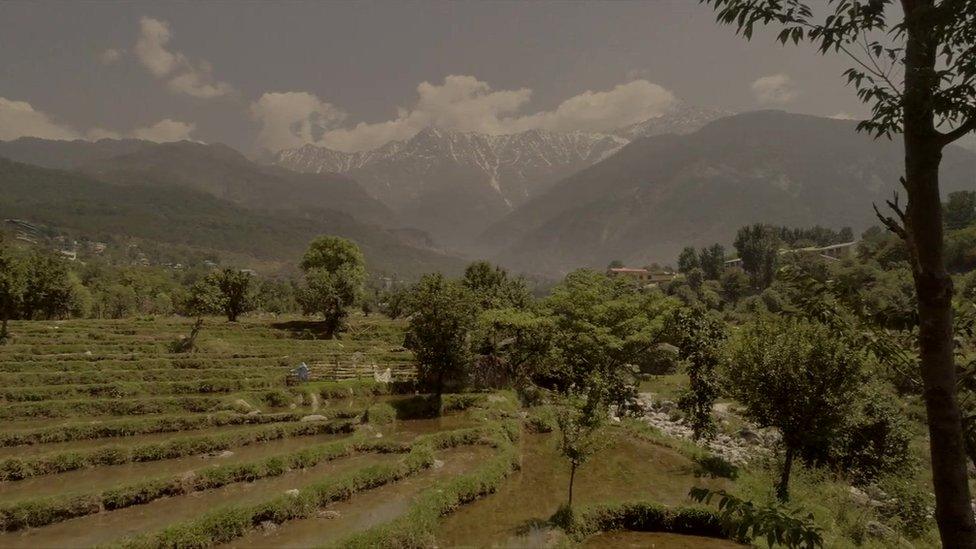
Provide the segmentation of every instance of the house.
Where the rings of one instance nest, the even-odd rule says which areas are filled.
[[[642,268],[614,267],[607,270],[608,277],[621,277],[628,278],[647,285],[655,285],[673,280],[676,274],[664,271],[652,271],[648,269]]]

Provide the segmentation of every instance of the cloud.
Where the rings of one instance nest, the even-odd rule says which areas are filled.
[[[149,126],[140,127],[124,133],[97,127],[81,132],[68,125],[56,122],[47,113],[34,109],[29,102],[10,100],[0,96],[0,141],[12,140],[22,137],[34,137],[55,140],[69,140],[80,139],[95,140],[107,138],[116,139],[131,137],[161,142],[189,139],[195,128],[194,124],[177,121],[167,118]]]
[[[178,51],[166,49],[171,37],[171,32],[167,23],[150,17],[142,17],[140,21],[140,33],[134,48],[136,56],[145,68],[156,78],[167,80],[167,87],[175,93],[180,93],[200,98],[211,98],[224,96],[234,92],[234,88],[229,84],[216,80],[212,74],[212,67],[207,61],[192,62]]]
[[[857,120],[857,118],[849,113],[844,111],[842,111],[832,115],[828,118],[839,120]]]
[[[326,129],[334,127],[345,118],[345,113],[333,105],[323,101],[308,92],[270,92],[264,94],[250,106],[251,116],[262,123],[257,139],[259,145],[270,150],[277,150],[299,146],[316,141]]]
[[[111,65],[116,63],[121,60],[125,50],[110,48],[102,51],[98,56],[98,60],[104,65]]]
[[[676,102],[673,94],[660,86],[643,80],[635,80],[606,91],[586,91],[561,103],[553,110],[524,115],[519,114],[531,98],[532,90],[525,88],[510,90],[493,90],[488,83],[467,75],[448,75],[440,85],[424,82],[417,86],[417,99],[411,108],[399,107],[395,118],[377,123],[362,122],[350,127],[339,127],[346,116],[340,109],[307,92],[268,93],[252,104],[250,113],[263,125],[258,140],[260,146],[273,150],[313,143],[346,152],[369,150],[379,147],[390,141],[408,139],[427,126],[435,126],[455,131],[506,134],[536,129],[597,132],[606,131],[662,114]]]
[[[756,79],[751,85],[751,89],[757,101],[763,105],[782,105],[792,102],[799,94],[791,77],[785,74],[782,73],[773,75],[765,76]]]
[[[12,140],[21,137],[35,137],[47,139],[64,140],[77,139],[81,137],[78,132],[66,125],[55,122],[46,114],[33,108],[31,104],[23,101],[15,101],[0,97],[0,140]]]
[[[185,140],[191,139],[191,134],[196,128],[195,124],[178,121],[166,118],[150,126],[135,129],[129,134],[133,137],[156,142],[165,142]]]

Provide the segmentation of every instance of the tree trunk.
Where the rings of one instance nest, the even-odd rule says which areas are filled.
[[[971,506],[961,416],[958,403],[953,348],[952,282],[945,268],[941,197],[939,189],[939,172],[942,144],[941,135],[935,128],[932,96],[938,77],[935,71],[937,44],[926,16],[932,5],[931,0],[902,0],[906,16],[905,88],[903,103],[904,140],[906,169],[905,182],[908,198],[904,221],[907,244],[911,253],[913,276],[918,299],[920,363],[929,432],[937,521],[943,546],[976,548],[976,527]]]
[[[780,480],[776,487],[777,491],[777,496],[780,501],[786,503],[789,499],[789,482],[791,474],[791,470],[794,457],[794,452],[793,448],[787,448],[785,455],[784,464]]]
[[[569,483],[568,498],[568,507],[572,508],[573,500],[573,490],[577,466],[574,462],[571,466],[571,471]]]
[[[0,322],[0,345],[5,344],[9,336],[8,327],[9,315],[4,312],[2,319]]]

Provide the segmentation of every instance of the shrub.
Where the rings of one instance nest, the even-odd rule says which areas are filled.
[[[367,410],[365,416],[365,422],[376,425],[385,425],[393,422],[396,418],[396,410],[390,404],[384,403],[378,403],[370,406]]]

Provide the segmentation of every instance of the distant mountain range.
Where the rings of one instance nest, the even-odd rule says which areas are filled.
[[[456,132],[430,127],[405,141],[394,141],[372,151],[345,153],[314,145],[279,151],[272,160],[277,165],[301,172],[347,174],[355,179],[372,195],[399,213],[405,223],[429,232],[435,240],[456,249],[470,249],[473,240],[492,223],[548,189],[556,181],[609,157],[633,139],[664,133],[688,133],[729,112],[681,105],[669,113],[607,134],[581,133],[561,133],[539,130],[507,135],[492,135]]]
[[[373,269],[412,277],[431,270],[459,271],[462,261],[435,250],[426,234],[401,228],[393,211],[371,197],[350,177],[333,174],[301,174],[278,167],[255,164],[230,147],[187,142],[159,144],[133,140],[103,140],[96,142],[20,139],[0,144],[0,156],[29,163],[5,161],[0,165],[0,216],[19,218],[77,231],[91,238],[131,236],[168,244],[177,244],[250,256],[265,263],[294,264],[311,238],[323,233],[351,237],[361,245]]]
[[[390,143],[373,151],[349,154],[311,146],[279,152],[273,166],[255,163],[229,147],[189,142],[158,144],[139,140],[63,141],[24,139],[0,143],[0,156],[15,160],[0,163],[0,215],[102,235],[131,236],[170,244],[229,252],[280,265],[292,264],[313,236],[328,232],[359,241],[373,269],[408,277],[435,270],[456,274],[466,260],[444,251],[447,246],[469,258],[486,257],[522,273],[556,276],[581,266],[601,268],[615,258],[633,265],[673,262],[683,245],[730,244],[741,225],[762,222],[793,226],[851,226],[856,232],[876,223],[870,205],[884,202],[897,187],[904,156],[899,144],[855,132],[855,122],[768,111],[730,115],[722,111],[683,106],[673,112],[609,134],[560,133],[536,131],[500,136],[427,129],[408,140]],[[976,153],[952,146],[944,154],[942,190],[976,189]]]
[[[609,158],[560,181],[495,224],[481,238],[482,249],[492,250],[492,258],[516,270],[532,273],[562,273],[581,266],[601,268],[615,258],[634,265],[673,262],[682,246],[731,242],[737,229],[746,224],[761,222],[792,226],[849,226],[858,231],[876,223],[871,203],[883,204],[899,186],[898,179],[902,175],[903,151],[896,141],[879,140],[855,131],[856,122],[762,110],[719,119],[688,135],[662,135],[637,139]],[[953,146],[945,152],[941,174],[943,192],[976,188],[976,154]]]

